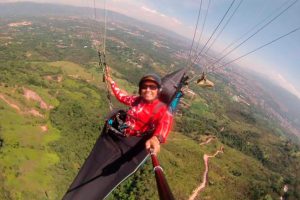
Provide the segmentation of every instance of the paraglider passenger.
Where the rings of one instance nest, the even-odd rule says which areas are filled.
[[[128,95],[127,92],[121,90],[113,80],[110,75],[110,70],[108,69],[106,74],[106,80],[110,85],[113,93],[116,98],[122,103],[131,107],[126,113],[125,122],[121,127],[127,127],[121,131],[126,136],[142,136],[145,134],[152,134],[152,136],[146,141],[145,146],[147,150],[152,149],[154,153],[158,153],[160,150],[160,143],[164,143],[171,129],[173,119],[172,115],[169,111],[167,105],[159,100],[159,94],[161,90],[161,80],[159,76],[155,74],[148,74],[142,77],[139,82],[139,95]]]

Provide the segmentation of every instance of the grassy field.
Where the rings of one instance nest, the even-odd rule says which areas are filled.
[[[11,199],[33,199],[38,196],[46,199],[45,194],[53,189],[52,182],[54,178],[48,171],[52,166],[59,162],[59,158],[56,153],[49,149],[48,144],[51,142],[59,139],[59,131],[51,126],[47,121],[46,114],[44,118],[31,116],[28,112],[30,103],[25,103],[24,97],[20,94],[9,90],[14,90],[14,88],[5,88],[1,87],[0,91],[3,95],[9,92],[10,96],[5,98],[18,105],[21,110],[21,112],[13,108],[4,101],[0,100],[0,104],[1,110],[0,114],[1,128],[1,137],[4,141],[4,145],[1,149],[1,159],[0,170],[2,175],[5,179],[4,186],[5,190],[10,191]],[[47,131],[44,131],[40,126],[47,126]],[[55,104],[56,101],[52,99],[48,102]],[[47,93],[47,91],[43,91],[42,93]],[[47,99],[47,95],[45,95],[45,99]]]

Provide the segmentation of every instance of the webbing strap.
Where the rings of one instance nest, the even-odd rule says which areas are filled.
[[[105,83],[106,87],[106,94],[107,92],[106,96],[108,100],[109,104],[110,111],[114,110],[113,109],[113,105],[112,103],[110,90],[106,80],[107,73],[107,69],[106,58],[105,53],[100,53],[102,52],[98,51],[99,63],[98,63],[100,68],[102,69],[103,73],[103,82]]]

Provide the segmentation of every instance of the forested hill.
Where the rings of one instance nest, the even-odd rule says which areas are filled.
[[[61,199],[99,136],[105,118],[109,111],[106,96],[105,86],[102,81],[102,71],[98,65],[98,57],[96,49],[100,47],[103,37],[103,23],[75,13],[84,13],[87,8],[78,8],[44,4],[18,3],[0,5],[0,172],[0,199]],[[271,118],[256,104],[248,102],[240,90],[231,83],[225,73],[212,74],[209,78],[215,82],[215,88],[205,89],[191,83],[175,119],[175,124],[166,144],[162,148],[159,158],[176,199],[188,199],[192,193],[201,183],[205,166],[202,158],[222,149],[222,153],[210,159],[207,185],[196,199],[277,199],[284,197],[292,200],[300,198],[300,151],[298,143],[287,136],[288,130],[282,127],[276,118]],[[162,29],[158,32],[144,27],[114,21],[108,24],[106,49],[107,63],[111,66],[113,77],[120,87],[131,93],[136,92],[139,78],[145,73],[154,71],[160,75],[164,75],[184,66],[187,44],[183,43],[184,39],[177,40]],[[154,177],[151,165],[148,161],[134,176],[118,187],[108,199],[158,199]],[[48,8],[40,10],[41,16],[28,12],[32,5]],[[121,106],[114,100],[115,107]],[[28,11],[22,15],[21,9]],[[289,190],[283,191],[285,185]],[[194,69],[196,74],[200,69]],[[264,94],[262,89],[259,94]]]

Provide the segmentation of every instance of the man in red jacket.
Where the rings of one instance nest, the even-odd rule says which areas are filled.
[[[127,112],[126,118],[124,123],[126,128],[122,131],[125,136],[143,136],[143,134],[150,132],[153,134],[151,138],[146,141],[145,146],[147,150],[153,149],[154,154],[160,152],[160,143],[164,143],[171,129],[173,119],[172,115],[169,111],[167,105],[159,100],[159,93],[161,89],[161,81],[160,77],[155,74],[148,74],[142,77],[139,83],[139,95],[128,95],[127,92],[120,90],[109,74],[109,69],[106,77],[107,81],[110,85],[114,95],[120,102],[126,105],[130,106],[130,108]]]

